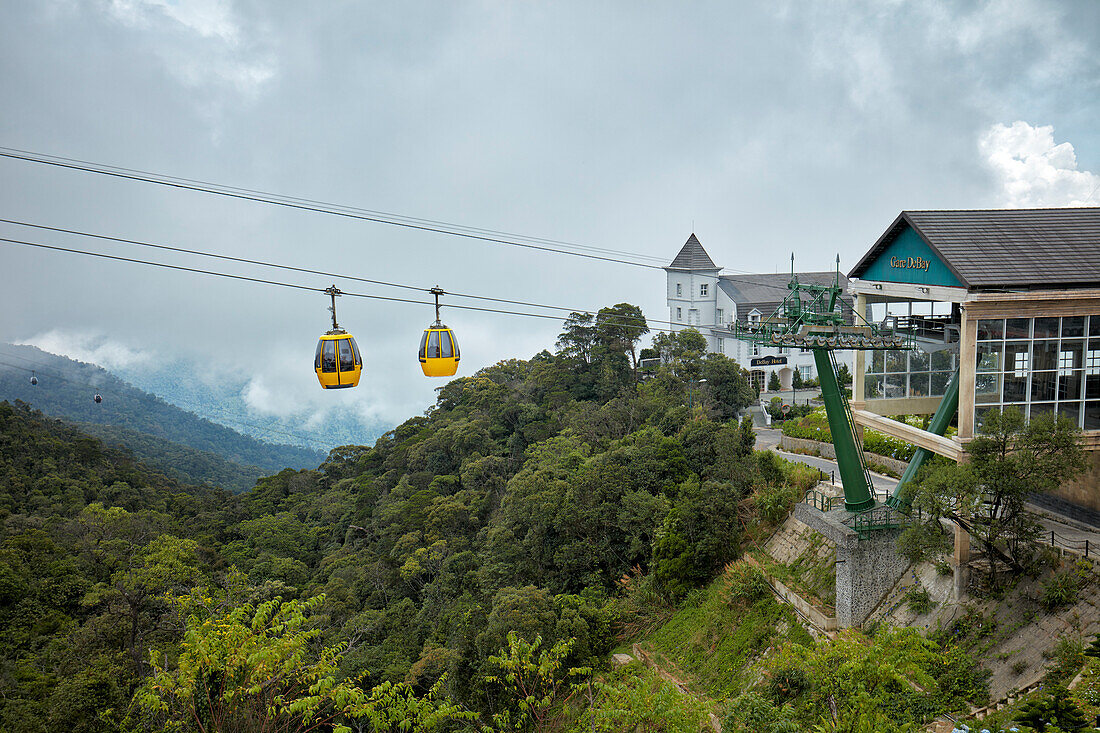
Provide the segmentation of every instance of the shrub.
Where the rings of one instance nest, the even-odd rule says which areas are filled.
[[[932,610],[934,605],[928,590],[922,586],[917,585],[911,588],[905,593],[905,599],[910,610],[919,615],[925,614]]]
[[[1047,612],[1073,604],[1077,601],[1079,592],[1088,581],[1091,568],[1087,561],[1079,561],[1072,568],[1054,573],[1043,585],[1040,598],[1040,603]]]
[[[729,598],[735,603],[749,605],[766,596],[770,593],[770,587],[764,574],[758,567],[742,562],[733,566],[729,573]]]
[[[796,486],[782,484],[764,485],[754,493],[752,501],[757,514],[762,520],[770,524],[779,524],[793,508],[801,496],[802,491]]]

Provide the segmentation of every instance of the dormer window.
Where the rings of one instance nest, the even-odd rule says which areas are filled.
[[[706,297],[708,294],[708,284],[700,284],[700,297]]]

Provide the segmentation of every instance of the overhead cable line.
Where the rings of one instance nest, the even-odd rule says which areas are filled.
[[[83,231],[9,219],[0,218],[0,223],[3,223],[114,242],[236,262],[297,272],[345,279],[377,285],[405,289],[428,293],[432,291],[428,288],[339,273],[329,272],[259,260],[238,257],[211,252],[177,247],[138,240],[98,234]],[[573,308],[479,295],[447,291],[446,295],[477,300],[571,312],[588,312],[587,309]],[[671,322],[657,321],[664,324]]]
[[[120,256],[17,239],[0,237],[0,242],[16,245],[96,257],[111,260],[194,273],[321,293],[328,292],[323,288],[235,274]],[[488,308],[468,305],[450,304],[448,308],[561,321],[561,316]],[[382,295],[342,291],[343,295],[367,299],[423,305],[433,305],[430,302]],[[630,320],[620,321],[609,319],[605,323],[613,325],[636,325],[635,321]],[[649,330],[671,332],[672,329],[654,327]]]
[[[425,292],[432,292],[428,288],[344,274],[299,267],[266,261],[242,258],[211,252],[184,248],[101,234],[10,219],[0,218],[0,223],[4,223],[120,243],[249,264],[309,274],[322,275],[389,287]],[[447,295],[477,300],[568,312],[586,313],[591,311],[586,309],[552,305],[472,294],[447,291]],[[721,279],[787,292],[787,287],[727,276]],[[650,320],[646,323],[656,323],[674,326],[677,322],[665,320]],[[453,305],[449,307],[461,307]]]
[[[131,169],[104,165],[77,159],[59,157],[11,148],[0,147],[1,157],[164,186],[290,208],[468,239],[555,253],[645,268],[663,270],[664,266],[611,256],[616,254],[664,261],[656,257],[580,245],[452,224],[289,196]],[[551,242],[589,250],[588,252],[574,251],[533,242]]]

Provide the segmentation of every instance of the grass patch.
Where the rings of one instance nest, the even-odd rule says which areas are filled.
[[[701,592],[693,593],[667,623],[644,641],[643,646],[659,655],[659,662],[664,661],[690,676],[693,687],[714,699],[722,699],[737,695],[753,681],[752,662],[781,639],[807,646],[814,644],[812,639],[799,623],[791,608],[774,600],[770,593],[747,606],[730,600],[730,575],[725,574]]]

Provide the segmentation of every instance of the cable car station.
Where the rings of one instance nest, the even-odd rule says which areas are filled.
[[[1054,509],[1071,516],[1100,508],[1100,208],[1053,209],[902,212],[848,274],[846,290],[855,300],[854,316],[847,321],[836,306],[840,277],[833,288],[803,285],[792,273],[789,296],[766,322],[730,324],[738,338],[812,348],[820,367],[822,390],[845,494],[842,508],[828,501],[799,504],[794,516],[836,544],[837,624],[842,627],[861,624],[908,567],[895,545],[909,509],[908,492],[919,467],[932,453],[963,462],[966,448],[991,411],[1014,407],[1028,418],[1049,412],[1064,416],[1080,428],[1090,468],[1079,478],[1062,486],[1051,499]],[[860,441],[862,429],[868,427],[911,443],[917,450],[890,497],[876,497],[869,481]],[[856,354],[851,404],[835,384],[833,349],[850,348]],[[955,597],[963,598],[968,583],[969,535],[956,527],[954,561]],[[933,416],[924,430],[886,416],[901,414]],[[958,434],[944,435],[953,422]]]

